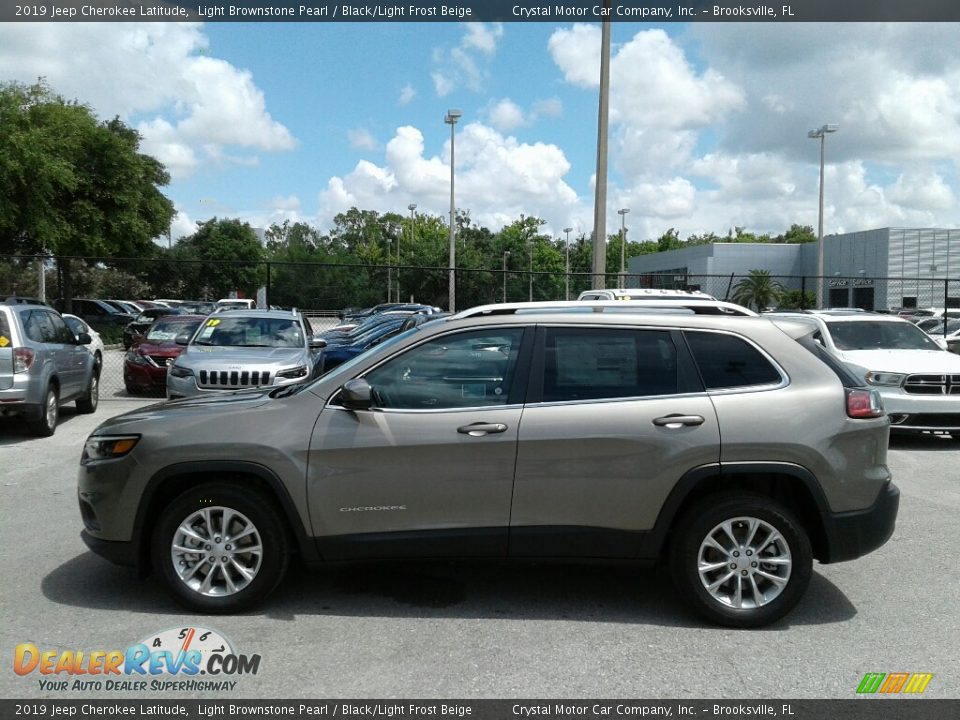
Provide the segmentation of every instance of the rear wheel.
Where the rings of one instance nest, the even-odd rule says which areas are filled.
[[[759,627],[780,619],[796,605],[808,586],[812,571],[812,553],[809,540],[803,527],[786,508],[765,496],[744,494],[714,496],[697,503],[677,524],[681,535],[672,545],[671,562],[674,579],[680,591],[699,613],[713,622],[739,628]]]
[[[84,414],[94,413],[98,407],[99,395],[99,371],[95,368],[91,375],[85,395],[76,400],[76,407],[78,412]]]
[[[174,598],[191,610],[209,613],[233,613],[251,607],[265,598],[279,583],[286,571],[289,551],[286,531],[280,512],[269,497],[245,487],[223,483],[211,483],[189,490],[177,498],[162,511],[152,542],[153,566]]]
[[[27,426],[31,434],[40,437],[48,437],[54,434],[58,422],[59,414],[59,395],[55,386],[49,384],[44,397],[44,404],[41,409],[41,417],[36,420],[28,421]]]

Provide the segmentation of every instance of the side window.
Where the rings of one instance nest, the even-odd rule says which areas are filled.
[[[54,313],[46,312],[48,320],[53,329],[54,338],[53,342],[57,342],[65,344],[76,344],[76,339],[75,335],[66,324],[62,317]]]
[[[508,403],[515,373],[523,332],[520,327],[485,331],[474,331],[435,338],[388,361],[365,376],[374,390],[378,406],[393,409],[451,409],[471,407],[504,405]]]
[[[545,332],[543,394],[543,402],[572,401],[605,398],[653,396],[678,393],[678,372],[677,351],[668,331],[594,328],[548,328]]]
[[[24,329],[27,336],[31,341],[42,343],[51,342],[50,338],[53,333],[53,329],[46,321],[46,313],[39,311],[31,311],[23,315]]]
[[[728,334],[687,331],[685,335],[707,389],[711,390],[773,384],[779,384],[782,380],[780,373],[757,349],[743,339]]]
[[[77,318],[69,317],[64,317],[63,319],[74,335],[78,335],[83,332],[88,332],[84,323]]]

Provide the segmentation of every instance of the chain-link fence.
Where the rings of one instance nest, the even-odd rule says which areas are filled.
[[[450,272],[448,268],[350,264],[224,261],[220,262],[180,261],[164,259],[75,258],[0,256],[0,296],[40,297],[65,312],[73,310],[72,299],[87,298],[133,300],[164,298],[187,300],[215,300],[227,297],[256,298],[259,306],[296,307],[308,315],[315,330],[330,328],[344,310],[367,307],[384,302],[417,302],[448,309]],[[753,271],[726,275],[697,275],[670,273],[633,275],[607,274],[605,287],[695,289],[757,309],[815,309],[818,279],[811,276],[767,276]],[[960,308],[960,278],[839,277],[834,275],[822,278],[823,306],[881,311],[909,308]],[[576,299],[581,292],[598,286],[592,274],[491,269],[457,268],[454,274],[457,310],[488,303]],[[78,313],[101,333],[107,348],[101,385],[104,398],[126,397],[123,380],[122,325],[94,316]]]

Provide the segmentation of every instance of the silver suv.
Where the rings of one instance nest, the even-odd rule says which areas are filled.
[[[666,308],[619,301],[581,303],[497,305],[477,308],[407,330],[310,383],[227,394],[217,401],[181,400],[122,415],[103,423],[87,440],[79,473],[79,502],[87,546],[115,562],[152,569],[178,601],[199,612],[231,613],[263,600],[280,581],[293,554],[308,564],[368,558],[462,557],[611,559],[637,563],[667,559],[682,594],[708,619],[731,626],[754,627],[779,619],[797,603],[810,581],[813,558],[827,564],[856,558],[882,545],[893,532],[899,497],[886,465],[889,424],[874,390],[863,388],[798,325],[721,314],[700,302]]]
[[[49,306],[33,302],[24,302],[22,298],[9,298],[0,302],[0,416],[23,416],[29,431],[36,436],[49,436],[54,434],[58,422],[60,404],[75,400],[78,413],[93,413],[97,407],[99,395],[99,366],[85,346],[91,343],[91,336],[85,332],[75,336],[58,312]]]
[[[310,379],[317,371],[320,351],[326,345],[325,341],[315,339],[309,321],[297,311],[230,310],[216,313],[207,318],[193,335],[179,335],[175,342],[186,347],[167,372],[167,397],[175,399],[253,387],[286,385]]]

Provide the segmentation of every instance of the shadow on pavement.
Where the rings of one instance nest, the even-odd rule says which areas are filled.
[[[310,570],[295,562],[282,585],[253,614],[276,620],[293,621],[299,616],[389,617],[558,620],[713,628],[693,614],[677,595],[664,570],[608,565],[480,561],[369,562]],[[72,558],[42,578],[42,593],[54,603],[96,610],[122,610],[147,613],[183,613],[153,577],[139,581],[132,569],[116,567],[88,552]],[[830,624],[851,619],[857,611],[840,589],[831,582],[814,571],[807,595],[787,617],[766,629],[781,630],[794,626]]]

